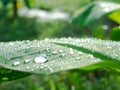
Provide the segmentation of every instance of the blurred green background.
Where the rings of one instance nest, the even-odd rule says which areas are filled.
[[[1,0],[0,3],[0,41],[3,42],[10,41],[23,40],[27,40],[42,39],[47,38],[68,37],[79,37],[77,38],[86,37],[92,37],[104,39],[109,39],[119,41],[120,39],[119,34],[120,36],[120,29],[119,24],[111,20],[106,17],[101,18],[87,26],[82,26],[78,24],[74,23],[71,23],[69,19],[69,21],[63,20],[54,20],[49,22],[45,22],[40,19],[39,20],[35,18],[29,18],[25,16],[19,16],[16,12],[16,10],[18,10],[23,7],[35,8],[44,10],[49,12],[55,9],[61,11],[66,12],[69,14],[69,18],[71,18],[75,12],[77,10],[81,7],[89,4],[90,3],[99,0],[47,0],[27,0],[30,2],[29,3],[25,2],[26,0]],[[0,90],[120,90],[120,76],[116,74],[115,74],[110,71],[106,69],[102,69],[91,71],[82,71],[78,69],[75,70],[65,71],[64,71],[50,75],[34,75],[18,80],[7,82],[4,83],[0,85]],[[106,1],[111,1],[120,4],[120,0],[103,0]]]

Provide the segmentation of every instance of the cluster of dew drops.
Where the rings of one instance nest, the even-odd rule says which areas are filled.
[[[89,58],[95,62],[98,60],[95,60],[94,56],[90,54],[87,55],[87,57],[86,56],[83,52],[78,51],[71,48],[63,47],[62,46],[58,48],[58,45],[56,45],[50,42],[54,42],[67,43],[75,45],[82,46],[86,48],[93,48],[93,50],[101,51],[102,45],[110,47],[113,47],[108,44],[112,42],[106,43],[104,45],[102,39],[101,41],[100,39],[98,44],[98,39],[87,39],[69,38],[51,39],[46,38],[46,39],[39,41],[41,40],[28,41],[30,40],[22,41],[11,42],[5,43],[1,43],[0,46],[1,48],[0,55],[1,53],[0,57],[4,56],[3,57],[7,60],[4,63],[9,65],[13,67],[17,67],[21,69],[22,67],[22,69],[26,68],[26,70],[32,70],[38,68],[48,68],[52,71],[51,65],[47,64],[49,63],[49,61],[55,60],[53,61],[57,60],[57,58],[65,60],[63,59],[67,57],[68,57],[69,59],[74,58],[73,60],[81,60],[86,58],[88,59]],[[116,42],[113,43],[114,45],[115,43],[114,48],[116,48]],[[120,44],[118,45],[119,47],[120,45]],[[68,61],[65,62],[68,63]],[[6,51],[7,49],[7,53]],[[83,56],[85,55],[85,57]],[[1,60],[0,62],[1,64]]]
[[[5,64],[7,64],[13,67],[24,68],[26,68],[26,70],[29,70],[35,68],[36,65],[36,68],[44,68],[44,67],[48,68],[52,70],[48,65],[45,65],[45,63],[49,62],[49,58],[51,58],[51,56],[55,57],[55,55],[59,57],[56,58],[63,58],[67,55],[65,54],[74,55],[75,53],[75,51],[71,48],[70,47],[67,51],[66,48],[66,47],[58,49],[55,49],[55,45],[47,42],[50,40],[47,37],[47,39],[40,41],[36,40],[32,41],[26,40],[28,41],[22,41],[10,42],[3,45],[5,46],[3,47],[8,48],[9,45],[9,47],[8,52],[3,56],[8,59],[6,60]],[[75,60],[79,60],[81,58],[78,56],[74,58],[77,59]],[[39,67],[35,64],[42,64]],[[23,66],[23,64],[26,64],[26,66],[24,67]],[[3,49],[4,52],[7,49]],[[81,53],[79,52],[78,54],[82,54],[82,51]]]

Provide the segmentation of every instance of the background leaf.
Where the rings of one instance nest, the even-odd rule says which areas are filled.
[[[79,23],[81,25],[88,25],[92,23],[96,20],[102,17],[103,16],[108,14],[118,9],[120,9],[120,4],[108,2],[105,2],[101,1],[103,2],[98,1],[98,2],[91,3],[90,5],[86,6],[84,10],[82,11],[77,11],[77,14],[76,12],[73,18],[72,17],[72,22],[75,23]]]
[[[120,24],[120,9],[116,11],[115,11],[109,15],[109,18],[119,24]]]

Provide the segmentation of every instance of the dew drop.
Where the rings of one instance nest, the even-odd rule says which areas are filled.
[[[30,68],[31,67],[26,67],[26,70],[29,70]]]
[[[43,63],[47,61],[46,55],[42,54],[43,55],[39,55],[35,57],[34,62],[37,63]]]
[[[58,53],[57,51],[53,51],[52,54],[54,55]]]
[[[28,53],[30,49],[30,47],[26,47],[25,52],[26,53]]]
[[[8,44],[13,45],[14,45],[14,42],[11,42]]]
[[[13,66],[17,66],[21,63],[19,61],[15,61],[12,65]]]
[[[75,57],[76,60],[80,60],[82,58],[78,57]]]
[[[63,53],[59,56],[63,58],[65,57],[65,53]]]
[[[95,57],[91,54],[89,54],[88,57],[92,59]]]
[[[80,55],[84,54],[82,52],[78,52],[79,56]]]
[[[73,49],[71,47],[70,50],[69,54],[73,55],[74,53]]]
[[[45,48],[46,53],[47,52],[50,52],[50,48]]]
[[[60,53],[64,52],[62,51],[64,50],[59,50]]]
[[[30,62],[30,59],[27,59],[23,62],[26,64]]]

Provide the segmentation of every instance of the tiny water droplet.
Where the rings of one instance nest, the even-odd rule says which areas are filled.
[[[12,65],[13,66],[17,66],[21,63],[19,61],[15,61]]]
[[[30,68],[31,67],[26,67],[26,70],[29,70]]]
[[[8,44],[13,45],[14,45],[14,42],[11,42]]]
[[[66,54],[64,53],[63,53],[59,56],[63,58],[64,58]]]
[[[75,57],[76,60],[80,60],[82,58],[78,57]]]
[[[80,55],[84,54],[82,52],[78,52],[79,56]]]
[[[73,49],[71,47],[70,50],[69,54],[73,55],[74,53]]]
[[[95,57],[91,54],[89,54],[88,57],[92,59]]]
[[[31,47],[26,47],[25,49],[25,53],[29,52],[30,48]]]
[[[50,52],[50,48],[45,48],[46,53],[47,52]]]
[[[26,64],[30,62],[30,59],[27,59],[23,62]]]
[[[39,55],[35,57],[34,62],[37,63],[43,63],[47,61],[47,57],[46,59],[47,56],[43,54],[44,55]]]
[[[64,50],[59,50],[60,53],[64,52],[62,51]]]
[[[57,51],[53,51],[52,54],[54,55],[58,53]]]
[[[79,42],[80,42],[80,39],[77,39],[74,41]]]

